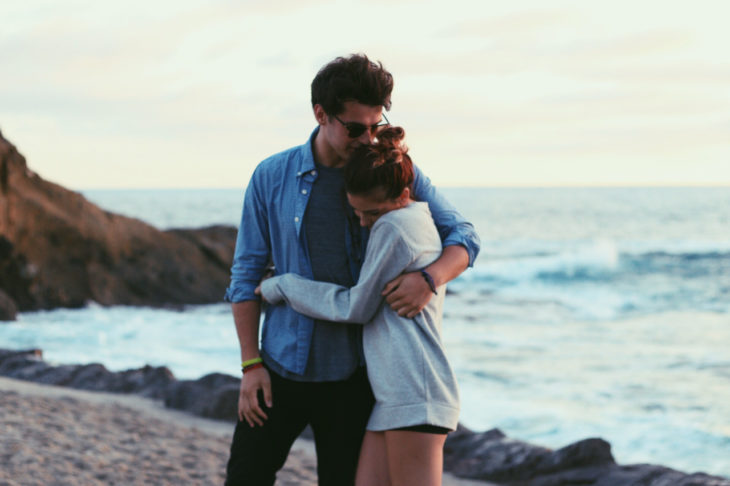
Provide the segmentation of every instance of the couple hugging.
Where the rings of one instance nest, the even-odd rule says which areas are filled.
[[[457,383],[444,353],[440,333],[445,284],[473,264],[479,249],[479,239],[472,226],[446,201],[412,163],[405,146],[403,128],[390,126],[382,111],[389,108],[394,79],[384,67],[361,54],[333,60],[319,71],[311,85],[313,111],[318,125],[306,143],[270,157],[257,166],[246,191],[227,299],[231,304],[241,350],[243,372],[238,405],[239,415],[227,468],[227,485],[273,485],[277,471],[283,466],[293,442],[308,424],[313,429],[320,486],[440,485],[445,435],[457,425],[459,406]],[[268,303],[259,346],[259,325],[262,300]],[[275,276],[261,281],[273,261]]]

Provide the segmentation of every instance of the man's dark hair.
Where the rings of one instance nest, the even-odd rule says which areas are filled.
[[[390,98],[393,87],[393,76],[379,63],[372,62],[363,54],[353,54],[347,57],[339,57],[324,66],[317,74],[311,84],[311,96],[312,106],[320,104],[328,115],[336,115],[344,112],[344,102],[349,101],[355,101],[365,105],[374,106],[383,106],[386,110],[390,109],[391,103]]]

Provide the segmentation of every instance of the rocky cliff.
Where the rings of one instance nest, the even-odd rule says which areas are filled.
[[[228,282],[236,232],[234,227],[214,227],[191,230],[161,231],[139,220],[108,212],[85,199],[82,195],[45,180],[29,169],[23,156],[0,134],[0,320],[13,319],[16,311],[84,306],[89,300],[104,305],[139,305],[162,306],[206,303],[220,301]]]

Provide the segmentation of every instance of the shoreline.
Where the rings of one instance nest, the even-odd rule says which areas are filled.
[[[133,395],[81,390],[0,377],[0,408],[4,409],[0,423],[0,447],[3,466],[0,470],[0,484],[10,486],[44,484],[117,484],[201,485],[222,484],[234,425],[230,422],[199,417],[186,412],[165,408],[162,401]],[[316,457],[313,442],[300,438],[294,444],[284,468],[278,473],[276,486],[316,486]],[[445,472],[443,486],[489,486],[490,483],[458,479]]]
[[[0,350],[0,389],[5,389],[0,405],[4,412],[0,427],[12,434],[0,435],[2,441],[11,441],[0,449],[11,451],[0,458],[9,465],[0,475],[0,486],[19,484],[1,481],[28,470],[16,465],[36,465],[34,472],[43,477],[47,468],[37,468],[37,464],[46,464],[57,475],[76,467],[81,474],[97,473],[105,477],[89,476],[87,484],[217,484],[222,482],[235,421],[240,378],[218,373],[210,374],[195,380],[179,380],[165,367],[149,367],[112,372],[99,363],[55,366],[45,362],[40,349]],[[583,439],[555,450],[508,437],[498,429],[476,432],[460,426],[448,436],[444,449],[444,486],[528,485],[541,486],[569,484],[625,486],[640,484],[647,486],[730,486],[730,479],[699,472],[689,474],[656,464],[617,464],[611,452],[611,443],[596,437]],[[290,456],[296,463],[293,468],[282,470],[280,486],[316,484],[316,463],[313,442],[299,438]],[[122,462],[125,476],[110,483],[100,470],[118,472],[109,462]],[[124,439],[118,450],[106,444],[110,436]],[[145,439],[142,449],[132,447],[143,435]],[[58,462],[57,451],[68,460]],[[209,478],[201,483],[197,478],[202,475]],[[127,464],[134,464],[132,477]],[[47,478],[32,484],[47,484]],[[143,475],[146,479],[140,483],[134,482]],[[297,479],[287,483],[289,475]],[[70,443],[68,437],[79,439]]]

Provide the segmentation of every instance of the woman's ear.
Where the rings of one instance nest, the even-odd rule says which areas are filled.
[[[398,198],[399,203],[403,205],[407,203],[410,198],[410,191],[409,187],[405,187],[402,192]]]

